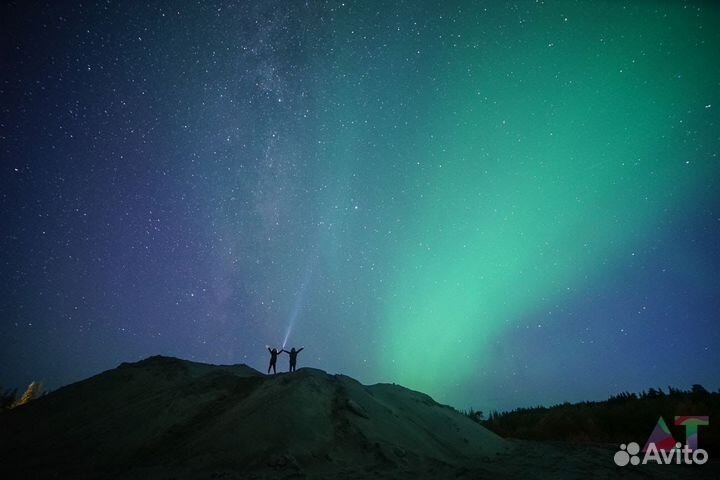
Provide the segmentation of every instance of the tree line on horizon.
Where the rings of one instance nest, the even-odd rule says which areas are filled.
[[[720,451],[720,434],[712,432],[720,431],[720,390],[712,393],[698,383],[687,390],[671,387],[666,390],[652,387],[639,393],[623,392],[610,396],[606,401],[588,401],[573,403],[566,402],[548,407],[543,406],[519,408],[503,412],[493,411],[486,417],[482,411],[471,409],[462,413],[502,437],[528,440],[561,441],[576,443],[618,444],[633,441],[644,444],[655,426],[659,417],[663,417],[676,440],[685,444],[685,428],[674,426],[674,416],[695,415],[710,415],[710,425],[699,430],[699,446],[709,451]],[[713,429],[715,420],[719,425]]]

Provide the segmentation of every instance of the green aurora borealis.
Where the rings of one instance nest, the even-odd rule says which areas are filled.
[[[391,228],[396,217],[400,239],[388,240],[380,249],[390,270],[382,295],[377,356],[383,376],[436,395],[457,385],[471,385],[479,367],[491,366],[493,352],[487,347],[523,316],[591,287],[593,281],[602,281],[604,271],[652,241],[660,224],[704,198],[718,174],[716,106],[720,74],[719,33],[710,33],[720,16],[714,12],[648,2],[620,7],[612,3],[535,6],[504,13],[522,21],[483,20],[491,13],[466,8],[467,16],[427,11],[418,16],[425,22],[437,21],[435,36],[406,34],[399,43],[387,42],[383,55],[350,59],[343,67],[354,93],[341,104],[355,122],[347,141],[341,129],[336,136],[347,150],[338,152],[339,159],[358,157],[357,169],[386,185],[373,196]],[[384,120],[386,155],[353,152],[352,143],[372,143],[361,135],[363,119]],[[391,26],[382,22],[356,34],[384,39]],[[375,105],[360,104],[367,92],[382,93]],[[384,115],[382,105],[400,103],[403,110]],[[366,135],[373,138],[384,127],[376,125]],[[394,175],[398,162],[413,165]],[[357,22],[356,11],[346,21]]]
[[[266,372],[268,344],[305,347],[298,364],[349,375],[365,383],[393,382],[424,391],[441,402],[484,410],[604,398],[620,391],[701,383],[715,391],[720,385],[720,279],[720,9],[717,2],[641,1],[480,2],[464,1],[372,1],[287,2],[269,1],[7,4],[0,13],[7,21],[6,80],[0,90],[4,173],[2,177],[0,257],[6,278],[0,291],[1,385],[20,386],[42,377],[53,388],[150,355],[162,354],[211,363],[244,363]]]

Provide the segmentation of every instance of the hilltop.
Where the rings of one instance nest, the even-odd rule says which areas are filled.
[[[122,365],[0,414],[0,449],[4,459],[0,467],[1,478],[76,479],[254,479],[269,478],[357,479],[376,478],[387,479],[568,478],[686,478],[718,478],[716,465],[616,467],[612,460],[618,444],[578,444],[505,439],[451,407],[439,404],[427,395],[393,384],[364,385],[349,377],[306,367],[292,374],[264,375],[245,365],[211,365],[158,356]]]
[[[438,465],[469,465],[510,450],[508,442],[449,407],[438,404],[428,396],[396,385],[384,384],[365,386],[348,376],[328,374],[320,370],[304,368],[294,373],[266,376],[244,365],[216,366],[157,356],[135,363],[125,363],[114,369],[66,387],[0,416],[0,447],[17,469],[43,476],[78,478],[82,476],[190,478],[207,474],[223,475],[255,473],[291,474],[371,471]]]

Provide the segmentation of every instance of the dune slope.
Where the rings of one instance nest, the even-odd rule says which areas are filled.
[[[354,471],[368,472],[427,464],[456,466],[481,462],[484,458],[508,451],[509,443],[452,409],[434,402],[429,396],[394,385],[365,386],[347,376],[331,375],[319,370],[304,368],[294,373],[266,376],[244,365],[224,366],[207,365],[166,357],[152,357],[140,362],[125,365],[63,388],[29,404],[0,415],[0,447],[11,460],[8,466],[23,472],[60,478],[71,477],[141,478],[146,476],[174,478],[204,477],[206,473],[222,476],[245,474],[299,475]]]

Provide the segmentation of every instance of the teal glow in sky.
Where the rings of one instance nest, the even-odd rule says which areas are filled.
[[[120,363],[159,353],[218,363],[242,362],[266,370],[266,345],[306,346],[299,363],[347,374],[366,382],[397,382],[457,406],[487,409],[601,398],[620,391],[697,383],[718,389],[720,261],[715,247],[720,239],[720,8],[709,2],[422,2],[225,2],[160,6],[4,7],[14,29],[5,50],[14,68],[1,94],[7,170],[3,178],[2,219],[11,233],[2,238],[4,271],[1,335],[6,339],[0,383],[19,385],[40,377],[61,385]]]
[[[423,19],[398,25],[394,16],[364,30],[347,18],[356,37],[383,39],[348,61],[343,68],[355,92],[380,94],[371,104],[364,95],[346,97],[341,109],[355,125],[344,144],[357,143],[371,152],[352,154],[359,175],[373,180],[385,175],[397,188],[378,189],[370,202],[387,227],[379,239],[385,271],[377,331],[383,336],[374,348],[384,376],[426,391],[447,392],[455,399],[506,359],[496,351],[511,331],[529,326],[537,330],[557,324],[548,312],[575,296],[592,296],[596,284],[613,280],[607,274],[654,249],[668,224],[713,198],[719,173],[717,115],[711,104],[718,98],[718,36],[711,27],[719,12],[646,4],[641,6],[595,5],[590,13],[587,5],[566,4],[510,9],[488,6],[489,10],[453,7],[416,17]],[[543,358],[526,359],[519,371],[508,371],[508,384]],[[522,356],[522,345],[503,345],[509,356]],[[638,328],[633,311],[624,320],[627,329]],[[384,121],[362,134],[367,118]],[[389,41],[381,31],[403,36],[404,42]]]

